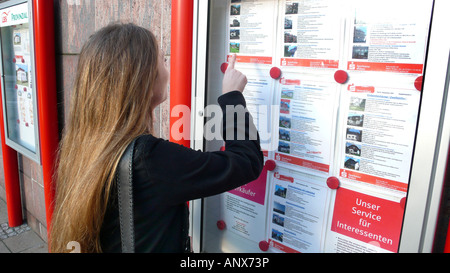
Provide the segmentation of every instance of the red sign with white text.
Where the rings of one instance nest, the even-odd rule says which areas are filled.
[[[341,177],[353,180],[359,181],[365,183],[379,186],[404,192],[407,192],[408,186],[408,184],[397,181],[387,179],[362,173],[344,169],[340,169],[340,175]]]
[[[281,65],[284,66],[295,66],[300,67],[321,68],[330,68],[337,69],[339,66],[339,61],[337,60],[328,60],[308,59],[287,58],[281,58]]]
[[[338,233],[392,252],[398,252],[399,242],[403,216],[404,211],[400,203],[364,194],[346,189],[341,187],[337,191],[331,230]]]
[[[303,167],[320,171],[325,172],[329,172],[330,165],[326,164],[325,164],[300,158],[292,156],[276,153],[275,156],[276,159],[282,162],[288,163],[296,165]]]
[[[364,62],[356,62],[350,61],[352,62],[348,62],[348,70],[363,71],[373,71],[390,72],[403,73],[422,74],[424,65],[422,64],[417,64],[395,63],[386,63]]]

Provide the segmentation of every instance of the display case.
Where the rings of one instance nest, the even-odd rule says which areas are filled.
[[[221,92],[221,82],[229,55],[237,54],[236,68],[247,76],[248,83],[244,92],[248,108],[260,133],[265,165],[261,176],[256,180],[237,189],[215,196],[191,202],[191,231],[195,252],[267,252],[298,253],[374,252],[381,253],[412,252],[431,252],[444,178],[449,142],[449,124],[446,117],[450,39],[443,34],[450,21],[444,11],[450,7],[446,1],[420,0],[413,1],[275,0],[194,0],[194,24],[191,147],[205,151],[224,150],[223,141],[209,138],[207,106],[216,104]]]
[[[1,57],[0,68],[2,77],[1,82],[2,97],[4,113],[5,139],[7,145],[36,162],[40,164],[40,147],[37,102],[37,93],[35,81],[36,77],[35,71],[34,38],[32,11],[31,2],[23,1],[8,1],[0,4],[0,33],[1,41],[0,45]]]

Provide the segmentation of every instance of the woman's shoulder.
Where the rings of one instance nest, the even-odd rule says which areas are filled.
[[[136,138],[135,143],[135,155],[138,154],[145,152],[148,152],[152,150],[159,145],[165,141],[164,139],[156,137],[150,134],[145,134],[147,135],[142,135]]]
[[[135,158],[141,156],[148,156],[152,154],[155,155],[160,154],[164,154],[168,152],[172,152],[177,151],[182,152],[190,149],[183,146],[179,144],[171,142],[165,139],[156,137],[150,134],[145,135],[140,135],[136,140],[134,155],[135,153]]]

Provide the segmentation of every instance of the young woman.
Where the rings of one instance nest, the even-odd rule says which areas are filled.
[[[70,112],[61,143],[56,183],[56,200],[49,241],[51,252],[67,252],[68,243],[74,241],[80,244],[81,252],[121,252],[121,242],[116,183],[114,178],[119,161],[128,145],[136,139],[133,161],[133,188],[135,252],[184,252],[188,229],[188,218],[187,201],[228,191],[256,179],[262,170],[263,160],[258,137],[250,138],[250,130],[256,132],[249,113],[245,112],[249,122],[244,123],[236,121],[226,123],[227,105],[246,106],[242,93],[247,82],[246,77],[234,68],[235,56],[231,60],[223,80],[223,95],[217,99],[224,112],[224,131],[245,132],[245,140],[225,139],[226,151],[210,152],[196,151],[152,136],[152,110],[166,99],[169,74],[155,38],[150,31],[131,24],[112,24],[96,32],[85,44],[80,54],[74,89],[71,99]]]

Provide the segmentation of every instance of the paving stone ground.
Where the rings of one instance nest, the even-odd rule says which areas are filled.
[[[48,247],[46,243],[25,223],[20,226],[16,227],[9,227],[7,220],[7,214],[6,203],[0,199],[0,253],[48,253]]]

